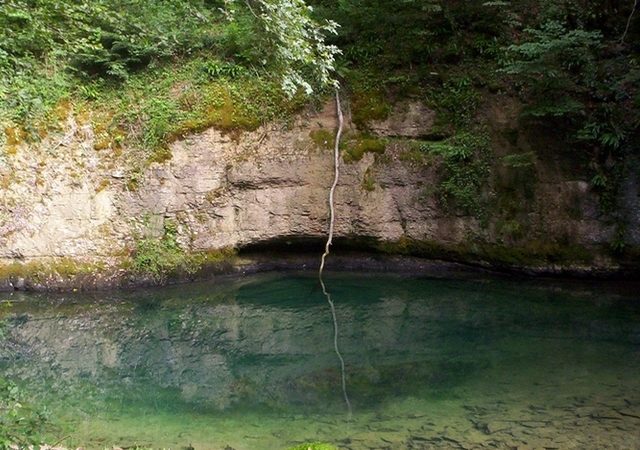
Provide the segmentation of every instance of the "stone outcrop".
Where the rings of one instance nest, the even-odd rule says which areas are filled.
[[[429,136],[433,130],[437,113],[419,102],[407,102],[399,103],[393,106],[387,118],[379,121],[372,121],[369,126],[374,133],[381,136],[390,137],[419,138]]]
[[[326,198],[332,171],[331,151],[313,140],[314,130],[334,131],[334,108],[329,103],[323,111],[305,113],[287,127],[272,123],[255,131],[230,136],[212,128],[171,144],[172,158],[163,163],[139,164],[143,154],[132,149],[122,152],[96,149],[91,124],[78,124],[71,116],[63,133],[52,134],[37,144],[21,145],[15,154],[0,154],[0,263],[25,262],[56,258],[114,263],[133,250],[136,238],[161,236],[167,220],[177,224],[178,241],[186,251],[205,251],[229,247],[241,247],[275,240],[323,238],[327,229],[328,206]],[[343,165],[336,195],[336,237],[362,242],[427,242],[432,246],[474,247],[479,242],[494,245],[517,245],[503,233],[495,217],[483,219],[444,208],[433,193],[440,177],[438,164],[417,164],[407,157],[407,140],[389,139],[384,155],[365,153],[361,160]],[[601,215],[597,197],[587,182],[562,170],[554,159],[537,158],[534,168],[537,180],[532,181],[531,206],[519,220],[526,223],[526,241],[558,242],[592,249],[610,244],[615,228]],[[371,131],[381,136],[421,137],[429,135],[435,113],[414,102],[398,106],[388,120],[373,123]],[[631,246],[640,244],[638,180],[630,178],[623,188],[629,222],[626,239]],[[491,113],[495,159],[510,149],[501,132],[515,126],[500,107]],[[617,267],[614,260],[596,255],[594,266]],[[499,176],[504,169],[494,161],[494,176]],[[517,147],[537,151],[528,143],[518,142]],[[489,180],[488,195],[498,196]]]

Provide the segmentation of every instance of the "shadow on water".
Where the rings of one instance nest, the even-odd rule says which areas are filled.
[[[3,320],[0,348],[0,370],[3,376],[18,381],[40,402],[47,405],[55,418],[54,438],[69,433],[69,443],[97,449],[116,444],[174,447],[192,443],[195,448],[274,449],[304,441],[330,440],[343,448],[451,448],[451,439],[472,449],[493,442],[497,448],[519,445],[543,446],[563,435],[573,435],[571,448],[595,448],[640,446],[635,429],[640,423],[640,298],[575,284],[545,285],[500,279],[455,280],[383,275],[329,274],[330,294],[312,273],[263,274],[238,280],[137,291],[95,294],[15,296],[0,309]]]

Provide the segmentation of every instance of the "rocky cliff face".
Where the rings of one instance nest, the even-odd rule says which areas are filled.
[[[332,177],[331,135],[335,126],[335,108],[329,103],[322,111],[304,113],[288,126],[269,124],[253,132],[226,135],[213,128],[171,144],[171,160],[140,165],[138,152],[98,150],[91,124],[80,124],[70,116],[63,132],[50,135],[37,144],[23,145],[13,152],[0,155],[0,261],[4,266],[63,258],[103,267],[115,267],[136,248],[136,238],[161,238],[168,222],[175,224],[178,242],[185,252],[209,251],[229,247],[240,248],[265,242],[323,238],[327,230],[327,193]],[[371,121],[369,133],[386,138],[385,151],[365,152],[343,165],[336,197],[336,236],[360,245],[428,256],[503,263],[513,266],[616,268],[620,264],[603,250],[614,240],[615,226],[601,213],[597,196],[583,177],[574,174],[559,157],[535,155],[526,172],[503,166],[500,159],[509,153],[527,151],[534,155],[544,154],[545,148],[535,148],[524,135],[512,136],[517,127],[512,105],[496,103],[486,110],[492,141],[491,172],[482,191],[489,207],[482,216],[445,207],[435,193],[443,175],[437,158],[426,162],[414,159],[416,140],[431,135],[435,114],[418,103],[397,104],[385,121]],[[623,240],[632,247],[640,244],[640,206],[638,178],[629,175],[621,195],[628,222]],[[504,217],[504,197],[516,211],[510,216]],[[15,278],[15,271],[3,274],[5,279]]]

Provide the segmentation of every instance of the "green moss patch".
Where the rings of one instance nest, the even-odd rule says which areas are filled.
[[[483,242],[474,242],[454,244],[445,244],[434,241],[424,241],[403,238],[397,241],[376,243],[375,247],[384,253],[409,255],[448,260],[466,263],[486,261],[498,265],[522,268],[556,265],[568,266],[589,264],[593,262],[594,252],[582,246],[542,240],[531,240],[518,245],[506,245]]]
[[[315,443],[306,443],[295,446],[286,450],[338,450],[337,447],[330,444],[317,442]]]
[[[353,138],[345,140],[345,147],[342,156],[345,163],[353,163],[361,160],[365,153],[381,154],[385,153],[387,142],[386,140],[370,136],[364,136],[360,135]]]
[[[149,157],[148,160],[149,163],[157,162],[158,163],[163,163],[171,159],[172,159],[172,154],[171,149],[167,146],[162,146],[155,149]]]
[[[321,128],[322,129],[313,130],[308,134],[312,140],[318,148],[332,149],[335,145],[335,133],[327,129]]]
[[[231,249],[222,249],[203,252],[188,252],[180,246],[177,240],[177,223],[170,221],[165,222],[162,236],[151,238],[141,238],[136,241],[131,260],[126,265],[126,269],[130,270],[134,275],[150,278],[159,284],[170,278],[174,278],[183,275],[194,275],[199,271],[213,265],[230,260],[235,256],[235,251]]]
[[[391,110],[391,106],[382,93],[377,91],[362,91],[354,94],[351,107],[352,117],[353,123],[361,130],[367,130],[370,122],[373,121],[385,120],[389,115]]]
[[[23,279],[33,283],[61,282],[68,282],[72,285],[81,278],[98,274],[105,270],[105,265],[100,263],[88,263],[67,258],[51,258],[36,261],[32,261],[24,263],[20,262],[15,262],[3,265],[0,265],[0,280],[9,280],[15,283],[19,279]]]

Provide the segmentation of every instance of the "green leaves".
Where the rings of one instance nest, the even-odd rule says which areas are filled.
[[[203,1],[161,0],[151,2],[143,0],[37,0],[5,0],[0,9],[0,97],[3,102],[0,106],[0,120],[20,123],[41,121],[46,113],[62,98],[71,94],[79,84],[87,83],[87,79],[108,79],[111,83],[126,80],[132,73],[177,56],[183,56],[202,49],[211,43],[211,36],[215,31],[211,21],[221,16],[216,8],[208,5]]]
[[[6,449],[13,445],[23,448],[32,445],[38,446],[41,442],[40,436],[47,421],[47,415],[45,410],[38,410],[34,409],[25,403],[24,395],[20,388],[13,382],[0,378],[0,449]]]
[[[279,74],[284,92],[291,98],[301,89],[305,94],[309,95],[314,92],[314,87],[338,86],[333,74],[335,67],[335,57],[340,52],[338,48],[325,42],[326,35],[337,34],[338,23],[329,20],[317,21],[312,15],[313,9],[302,0],[257,0],[241,4],[248,7],[251,13],[257,20],[263,34],[261,43],[269,57],[269,61],[262,61]],[[231,12],[237,2],[233,0],[225,0],[227,6]]]
[[[245,68],[236,64],[223,62],[215,60],[210,60],[203,65],[202,69],[209,79],[214,79],[223,78],[234,79],[246,74],[247,72]]]
[[[626,220],[618,211],[619,191],[622,175],[638,152],[637,141],[640,111],[633,98],[638,96],[638,81],[640,72],[637,61],[637,50],[620,42],[620,30],[616,29],[616,19],[621,19],[614,12],[591,5],[586,9],[580,8],[577,1],[563,0],[547,11],[546,16],[551,17],[536,28],[527,29],[524,41],[507,47],[507,59],[502,70],[523,87],[523,98],[527,104],[524,113],[535,118],[560,131],[568,144],[566,148],[579,150],[589,161],[592,188],[599,194],[601,211],[612,218],[617,226],[623,226]]]
[[[180,246],[177,241],[177,228],[175,223],[169,222],[165,223],[162,237],[156,238],[147,237],[137,241],[133,263],[133,269],[136,273],[150,276],[157,281],[162,281],[170,274],[180,269],[186,269],[189,265],[188,257]]]
[[[550,20],[537,29],[526,29],[527,37],[525,42],[507,47],[506,61],[502,70],[506,74],[513,75],[530,90],[531,96],[536,98],[534,108],[530,108],[530,114],[537,116],[560,116],[578,113],[585,109],[582,103],[576,96],[581,94],[596,82],[597,75],[596,62],[596,52],[602,47],[602,34],[598,31],[588,31],[581,29],[567,29],[562,23]]]
[[[481,217],[485,212],[485,198],[483,198],[483,191],[489,172],[489,163],[490,143],[487,131],[481,128],[477,128],[470,131],[461,132],[450,138],[440,142],[432,142],[424,143],[421,147],[422,152],[437,155],[442,159],[441,178],[438,186],[435,191],[441,203],[446,207],[459,210],[465,213]]]
[[[475,119],[480,101],[480,96],[469,77],[460,77],[446,81],[441,88],[432,90],[429,100],[441,116],[442,120],[456,127],[468,127]]]
[[[334,57],[338,50],[324,41],[325,35],[337,32],[337,24],[329,21],[315,21],[311,8],[302,0],[260,0],[239,4],[243,9],[230,24],[219,10],[220,3],[197,0],[91,0],[5,0],[0,12],[0,122],[27,125],[46,122],[46,114],[62,99],[80,92],[84,98],[95,99],[100,95],[89,88],[96,80],[103,81],[102,86],[122,84],[139,71],[167,63],[175,58],[183,58],[196,52],[212,57],[212,62],[204,67],[204,74],[209,80],[242,78],[253,69],[280,79],[282,88],[291,99],[298,90],[308,93],[320,87],[333,84]]]
[[[624,54],[617,41],[613,50],[611,42],[606,42],[601,31],[578,28],[572,29],[557,20],[549,20],[537,28],[525,30],[526,36],[524,42],[507,47],[506,61],[501,71],[511,76],[523,86],[526,99],[529,103],[525,109],[526,114],[540,118],[554,118],[563,117],[572,119],[575,124],[575,138],[599,147],[616,151],[623,148],[628,137],[637,126],[633,122],[638,115],[636,107],[622,109],[621,104],[629,103],[635,90],[633,81],[639,72],[634,59]]]

